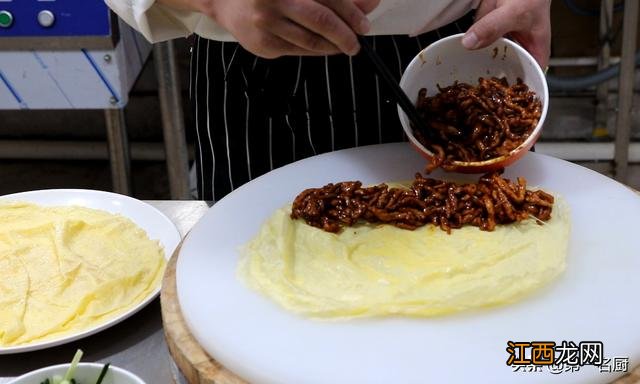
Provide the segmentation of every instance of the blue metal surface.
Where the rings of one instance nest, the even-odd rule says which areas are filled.
[[[68,37],[79,36],[108,36],[110,32],[110,16],[108,8],[103,0],[0,0],[0,11],[5,10],[10,12],[14,18],[13,26],[6,28],[0,28],[0,38],[11,37],[55,37],[64,36]],[[43,10],[49,10],[55,15],[55,22],[52,27],[47,28],[40,26],[37,20],[37,14]]]

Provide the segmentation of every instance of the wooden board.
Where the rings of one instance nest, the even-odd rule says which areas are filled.
[[[181,247],[179,245],[167,265],[163,281],[161,295],[161,309],[165,336],[171,355],[179,368],[190,384],[246,384],[246,382],[227,369],[207,354],[191,334],[183,318],[177,296],[175,274],[177,261]],[[611,384],[640,384],[640,365],[634,370]]]

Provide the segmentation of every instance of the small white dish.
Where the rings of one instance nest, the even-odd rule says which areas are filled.
[[[64,375],[69,367],[70,363],[46,367],[25,374],[12,380],[7,384],[39,384],[48,378],[50,379],[55,375]],[[124,369],[114,366],[110,366],[101,384],[145,384],[144,381],[134,374]],[[78,384],[91,384],[95,383],[104,365],[100,363],[79,363],[73,377]]]
[[[44,206],[79,206],[102,210],[127,217],[140,227],[145,230],[150,239],[159,240],[164,249],[165,257],[168,261],[182,239],[179,232],[171,220],[156,208],[142,201],[127,196],[109,192],[93,190],[71,189],[53,189],[24,192],[0,196],[0,201],[18,201],[34,203]],[[110,327],[128,318],[149,304],[160,292],[160,283],[158,287],[138,304],[127,311],[117,316],[91,328],[45,341],[9,347],[0,347],[0,355],[33,351],[56,346],[92,335]]]

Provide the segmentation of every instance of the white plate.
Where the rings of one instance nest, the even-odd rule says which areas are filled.
[[[19,193],[1,196],[0,200],[24,201],[46,206],[69,206],[74,205],[92,208],[123,215],[145,230],[150,239],[159,240],[165,250],[165,258],[169,259],[181,240],[180,234],[174,224],[160,211],[148,204],[136,199],[119,194],[101,191],[74,189],[55,189],[51,190],[42,190]],[[5,354],[34,351],[59,345],[79,339],[99,332],[122,321],[139,311],[156,297],[160,291],[160,285],[136,306],[118,316],[92,328],[47,341],[9,347],[0,347],[0,354]]]
[[[213,206],[190,233],[182,246],[177,266],[177,291],[183,314],[193,334],[208,353],[233,372],[253,383],[459,383],[476,382],[509,383],[517,382],[536,383],[558,382],[577,383],[610,382],[616,375],[600,373],[595,367],[585,367],[574,373],[550,374],[546,369],[540,373],[513,372],[507,365],[507,341],[603,341],[605,357],[630,356],[630,368],[640,363],[640,307],[637,300],[640,289],[640,198],[625,186],[580,166],[543,155],[529,154],[506,172],[507,177],[525,176],[529,183],[564,195],[572,210],[572,228],[566,272],[556,282],[529,298],[509,306],[430,319],[391,318],[328,322],[310,320],[287,312],[268,299],[247,288],[236,277],[239,246],[250,240],[273,211],[290,202],[303,189],[337,181],[358,179],[366,183],[410,179],[425,166],[424,161],[405,143],[340,151],[304,160],[276,170],[240,188]]]

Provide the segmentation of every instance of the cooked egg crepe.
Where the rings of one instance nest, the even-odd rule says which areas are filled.
[[[159,286],[165,264],[164,252],[158,242],[150,240],[144,231],[127,218],[102,211],[80,207],[44,207],[26,203],[0,203],[0,305],[0,347],[14,346],[42,341],[87,329],[103,323],[137,305]]]
[[[345,228],[338,234],[330,233],[290,218],[290,206],[280,209],[263,225],[256,237],[243,248],[238,272],[240,277],[250,286],[291,311],[317,318],[342,318],[393,315],[426,316],[443,315],[473,308],[492,306],[514,302],[550,282],[564,270],[570,229],[570,214],[567,204],[556,194],[552,218],[540,226],[534,219],[508,225],[499,225],[492,233],[470,226],[452,230],[451,235],[430,224],[411,231],[392,226],[364,224]]]

